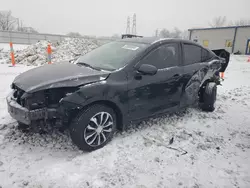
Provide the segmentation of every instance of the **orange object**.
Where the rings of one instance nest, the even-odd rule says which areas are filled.
[[[221,72],[221,78],[224,79],[224,72]]]
[[[51,54],[52,53],[51,46],[49,43],[48,46],[47,50],[48,54]]]
[[[250,62],[250,57],[249,55],[247,62]]]
[[[51,56],[52,52],[51,45],[49,43],[47,48],[48,56],[48,64],[51,64]]]
[[[13,44],[14,43],[10,42],[10,54],[11,58],[12,66],[15,66],[15,58],[14,53]]]

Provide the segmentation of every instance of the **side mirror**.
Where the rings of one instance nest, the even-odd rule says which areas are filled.
[[[139,72],[143,74],[144,75],[155,75],[156,74],[158,69],[154,66],[152,65],[147,64],[143,64],[139,67],[138,72]]]

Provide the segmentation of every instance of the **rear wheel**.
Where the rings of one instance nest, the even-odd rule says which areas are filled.
[[[203,100],[202,105],[201,103],[201,108],[204,112],[205,111],[211,112],[215,110],[215,105],[217,94],[217,87],[216,83],[212,82],[209,82],[206,86],[202,96]]]
[[[112,108],[108,107],[104,105],[94,105],[89,107],[78,115],[72,122],[70,126],[70,133],[72,141],[82,150],[88,151],[92,151],[100,148],[106,145],[112,138],[116,128],[116,115]]]

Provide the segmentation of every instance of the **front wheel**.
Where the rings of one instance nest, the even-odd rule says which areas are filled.
[[[116,115],[113,110],[113,109],[104,105],[101,105],[97,104],[99,105],[94,105],[89,107],[79,114],[72,122],[70,126],[70,133],[73,143],[77,145],[79,149],[87,151],[92,151],[100,148],[106,145],[112,138],[116,128]]]
[[[206,85],[202,98],[203,96],[203,101],[201,105],[201,109],[204,111],[206,111],[211,112],[215,110],[215,105],[217,94],[217,87],[216,83],[212,82],[210,82]]]

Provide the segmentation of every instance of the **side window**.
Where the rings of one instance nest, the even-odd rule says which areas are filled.
[[[163,45],[159,47],[153,51],[148,54],[141,62],[141,64],[150,64],[155,66],[159,69],[170,68],[168,67],[178,66],[178,59],[179,55],[178,48],[178,44],[176,43],[171,43],[173,44],[169,44]]]
[[[204,49],[202,49],[202,55],[201,59],[202,57],[202,62],[208,61],[208,60],[212,58],[213,56],[208,50]]]
[[[185,65],[188,65],[201,62],[202,50],[202,48],[198,46],[191,44],[184,44],[184,59]]]
[[[205,49],[202,49],[201,52],[201,61],[204,62],[210,59],[211,59],[212,56],[210,55],[212,54],[208,53],[210,52]]]
[[[207,61],[209,57],[207,56],[209,55],[207,50],[203,49],[202,50],[202,58],[201,56],[202,62],[203,62]]]

